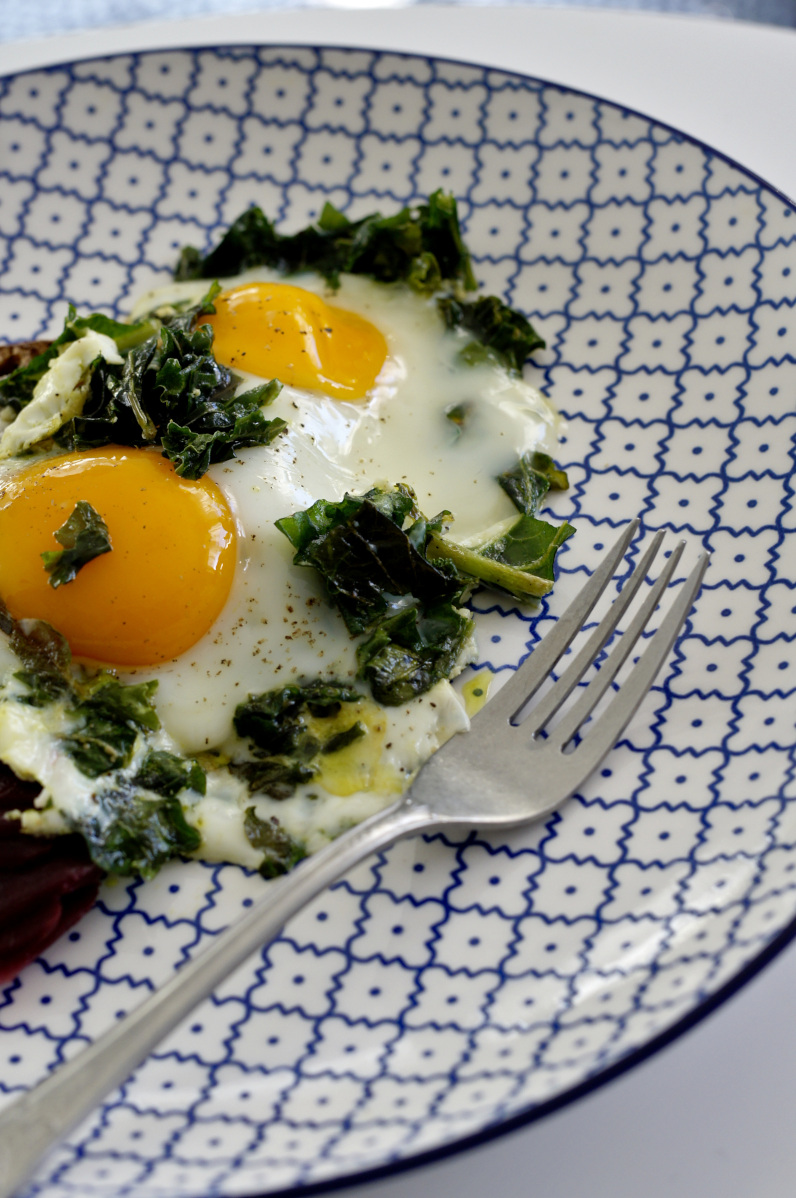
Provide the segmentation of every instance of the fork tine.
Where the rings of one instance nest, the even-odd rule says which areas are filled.
[[[638,661],[607,708],[587,731],[575,751],[567,756],[577,760],[577,773],[582,778],[593,770],[616,743],[646,694],[674,644],[690,611],[710,559],[710,554],[703,553],[682,586],[675,600]],[[561,744],[562,748],[572,737],[571,733]]]
[[[675,548],[660,575],[650,589],[634,619],[611,650],[609,657],[601,666],[597,675],[582,692],[551,736],[563,747],[584,723],[617,675],[648,623],[672,577],[686,543],[680,542]],[[531,734],[536,736],[550,717],[545,711],[539,719],[535,709],[529,720]],[[584,657],[594,639],[598,651],[609,637],[603,638],[600,624],[582,653]],[[615,627],[617,622],[610,611],[603,622]],[[565,692],[559,702],[550,705],[554,713],[567,696]],[[641,568],[646,563],[642,562],[638,568],[639,576],[637,585],[642,581]],[[585,663],[583,672],[596,657],[597,653]],[[555,694],[563,677],[550,694]]]
[[[603,618],[572,662],[562,674],[555,684],[529,714],[527,726],[523,714],[525,705],[516,714],[512,722],[521,723],[533,736],[542,730],[570,695],[608,641],[651,567],[665,535],[662,529],[656,535],[640,561]]]
[[[578,633],[613,576],[639,526],[638,518],[630,522],[582,589],[552,628],[498,692],[489,700],[479,718],[483,722],[488,718],[496,722],[512,719],[545,681]]]

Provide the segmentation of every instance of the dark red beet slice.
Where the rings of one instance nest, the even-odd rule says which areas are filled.
[[[0,346],[0,376],[6,375],[21,367],[28,365],[33,358],[42,353],[51,345],[51,341],[32,341]]]
[[[94,903],[104,874],[90,861],[83,839],[76,835],[48,838],[25,835],[20,831],[18,821],[6,818],[6,811],[29,808],[40,788],[35,784],[22,782],[0,762],[0,983],[8,981],[74,924]],[[0,346],[0,377],[28,363],[51,344],[48,340]]]
[[[40,788],[35,784],[22,782],[0,762],[0,983],[8,981],[74,924],[95,902],[103,874],[90,860],[83,840],[78,836],[32,837],[21,832],[17,820],[6,818],[7,811],[29,808]]]

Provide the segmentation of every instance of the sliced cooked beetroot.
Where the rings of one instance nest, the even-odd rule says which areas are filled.
[[[44,352],[53,342],[44,340],[40,341],[20,342],[9,345],[0,346],[0,376],[5,376],[22,367],[27,366],[34,357]]]
[[[18,821],[7,817],[9,811],[31,807],[40,788],[35,784],[21,782],[9,769],[0,763],[0,983],[8,981],[74,924],[93,904],[104,875],[90,860],[84,842],[79,836],[31,837],[21,832]]]

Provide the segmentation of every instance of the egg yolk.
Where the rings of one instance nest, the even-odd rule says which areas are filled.
[[[108,447],[42,460],[13,476],[0,491],[0,594],[15,619],[34,618],[47,621],[67,638],[74,655],[115,666],[151,665],[171,659],[186,651],[208,630],[224,606],[231,585],[237,552],[234,519],[220,490],[206,477],[196,481],[183,480],[159,451]],[[41,557],[43,551],[64,549],[54,536],[81,500],[90,504],[106,523],[112,550],[87,562],[72,581],[53,588]]]
[[[355,401],[364,399],[372,388],[387,356],[387,345],[383,334],[365,319],[349,311],[327,304],[322,298],[291,284],[252,282],[220,293],[214,301],[215,314],[203,318],[202,322],[211,324],[214,330],[213,353],[217,360],[230,367],[294,386],[322,392],[338,400]]]

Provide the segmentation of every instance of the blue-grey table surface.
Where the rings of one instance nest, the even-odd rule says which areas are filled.
[[[161,0],[58,0],[34,0],[23,5],[16,0],[0,0],[0,42],[4,42],[167,18],[171,20],[236,12],[298,8],[308,6],[305,0],[232,0],[170,0],[167,6]],[[574,7],[594,9],[604,8],[716,17],[796,28],[796,0],[507,0],[526,7]],[[464,4],[488,4],[489,0],[452,0]]]
[[[650,1060],[585,1099],[532,1126],[436,1164],[339,1192],[340,1198],[414,1198],[432,1192],[438,1198],[480,1198],[487,1189],[505,1198],[635,1198],[642,1192],[652,1198],[749,1198],[792,1198],[796,1156],[793,1120],[796,1113],[796,1039],[793,1029],[793,994],[796,989],[796,944],[792,945],[709,1019]],[[154,21],[308,7],[302,0],[168,0],[57,0],[0,0],[0,42],[16,56],[9,43]],[[674,14],[751,22],[782,29],[783,61],[792,62],[789,30],[796,29],[796,0],[522,0],[518,7],[599,9]],[[363,7],[415,7],[395,0],[365,0]],[[792,175],[785,166],[776,183],[787,188]],[[773,79],[781,103],[788,85]],[[39,58],[36,50],[25,53],[26,63]],[[5,69],[16,69],[7,52]],[[475,7],[471,0],[459,0],[462,6]]]

